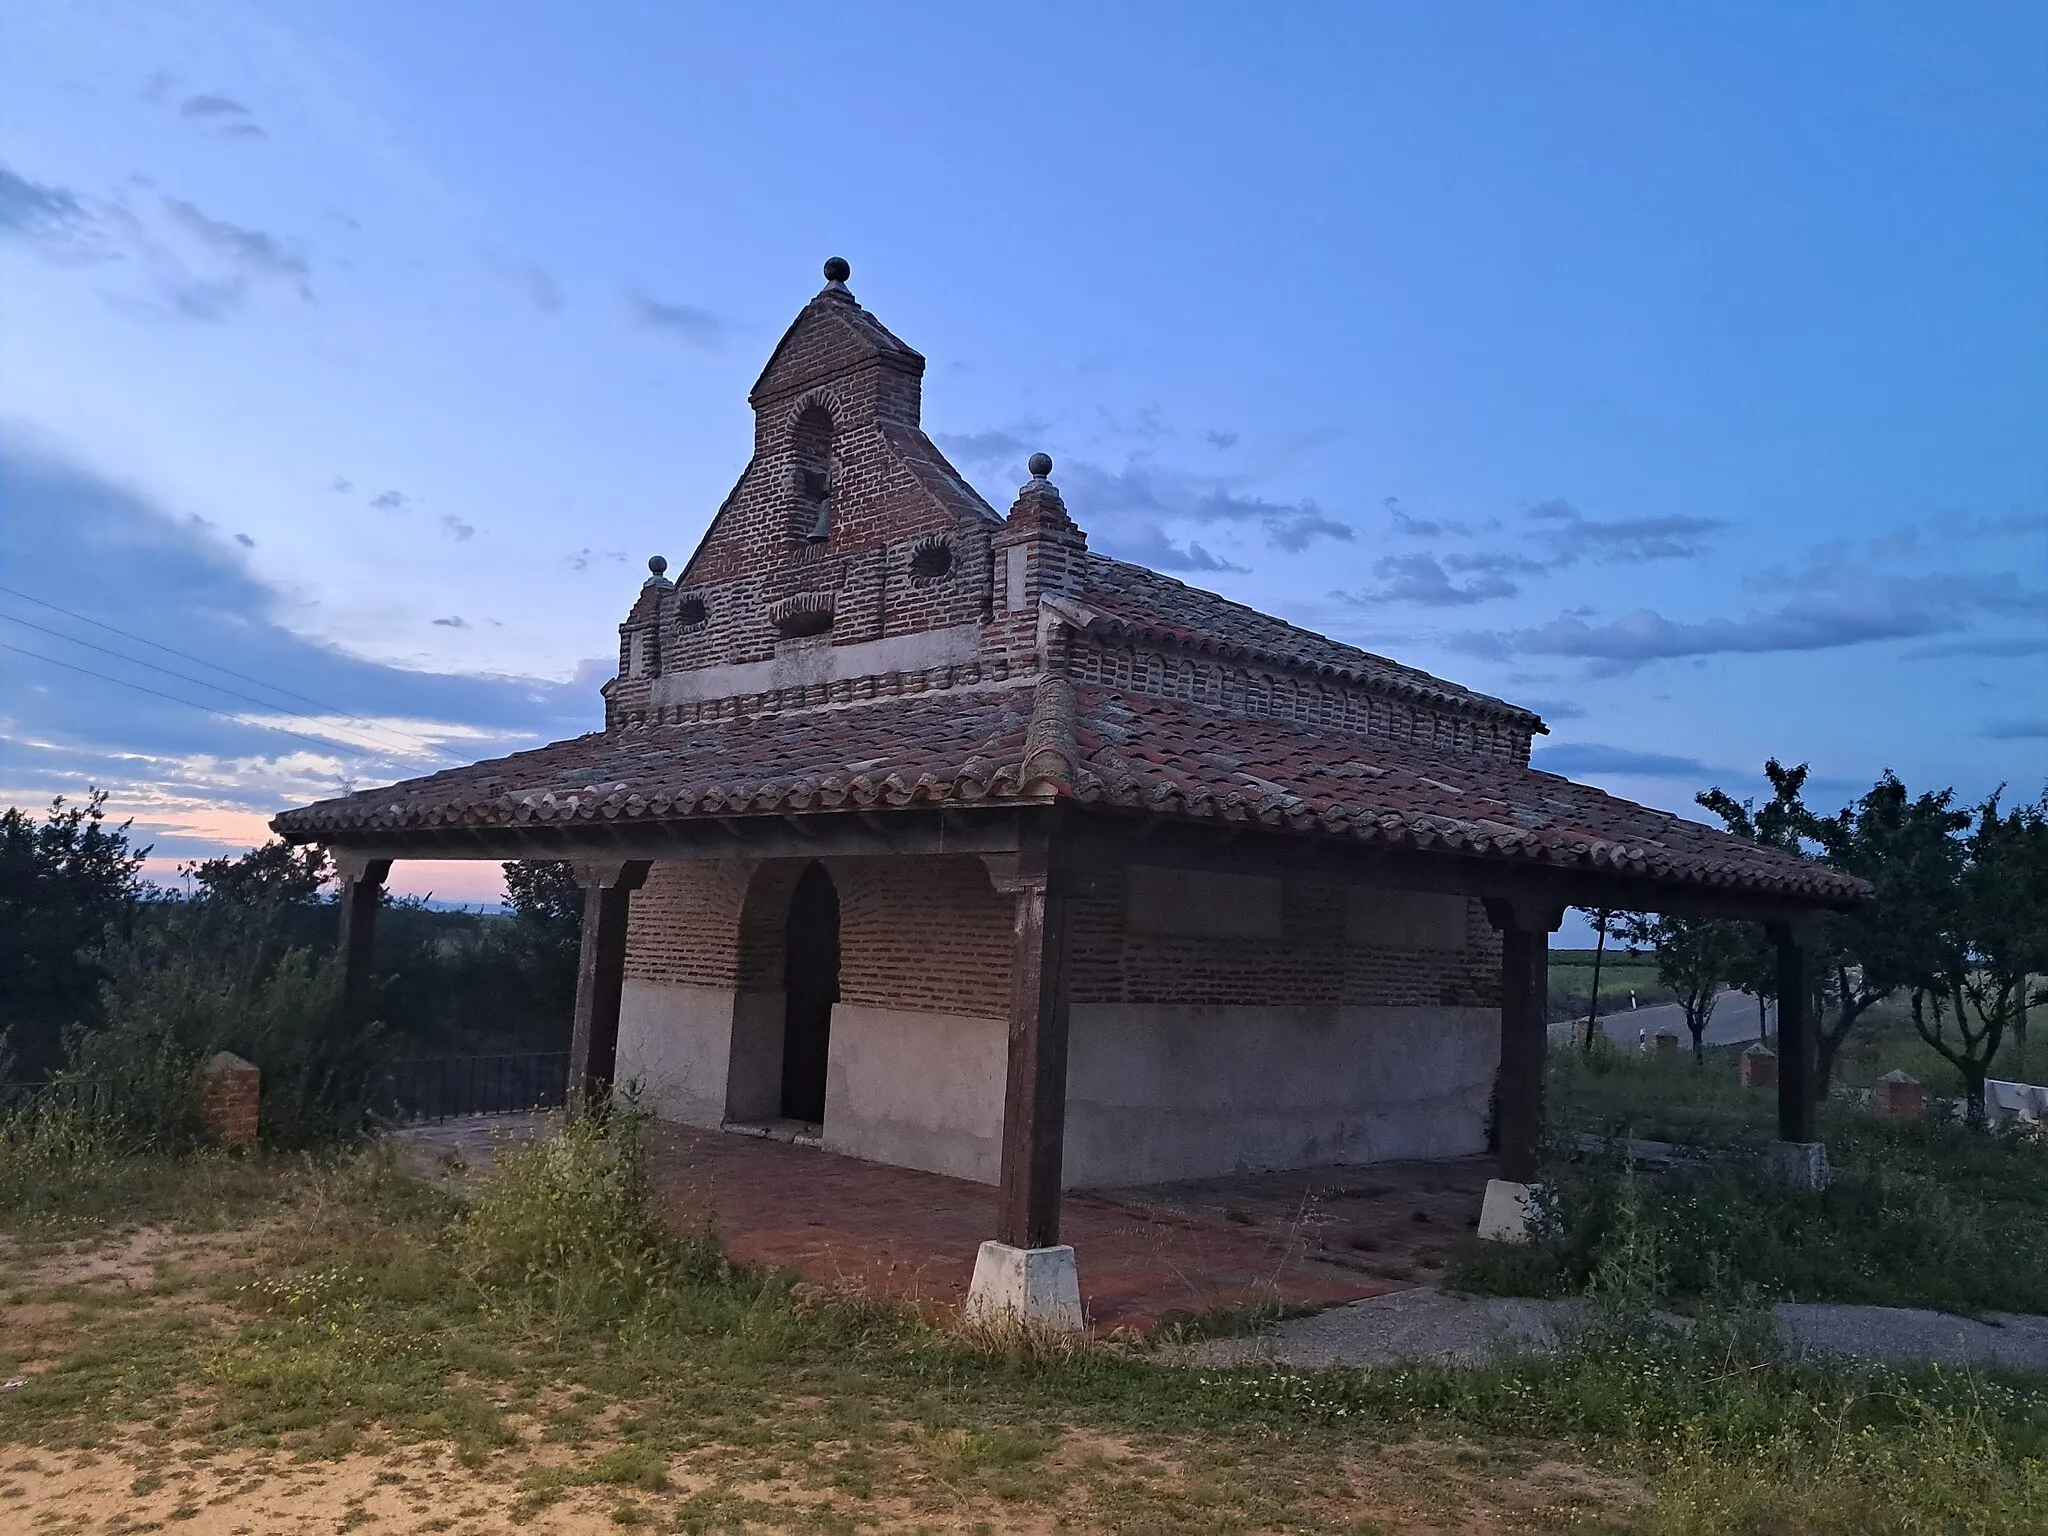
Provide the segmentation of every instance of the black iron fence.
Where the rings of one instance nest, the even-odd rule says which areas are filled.
[[[567,1102],[568,1052],[432,1058],[395,1062],[386,1075],[379,1108],[399,1121],[435,1121],[464,1116],[520,1113],[563,1108]]]
[[[71,1110],[99,1113],[109,1112],[114,1106],[114,1085],[106,1082],[74,1079],[60,1079],[45,1081],[19,1082],[0,1082],[0,1117],[49,1110]]]

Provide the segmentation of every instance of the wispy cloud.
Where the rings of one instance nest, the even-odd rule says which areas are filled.
[[[942,433],[933,435],[935,443],[959,467],[997,471],[1010,470],[1020,477],[1025,474],[1025,464],[1030,455],[1042,446],[1040,440],[1049,429],[1041,422],[1021,423],[1016,430],[990,429],[972,433]]]
[[[2048,738],[2048,715],[2030,718],[2011,718],[1991,721],[1982,728],[1980,734],[1987,738],[1997,740],[2028,740]]]
[[[1564,776],[1611,775],[1680,780],[1702,784],[1717,777],[1717,771],[1698,759],[1594,743],[1559,743],[1535,747],[1531,754],[1531,766]],[[1718,777],[1730,777],[1726,772],[1720,772]]]
[[[698,349],[713,350],[723,342],[727,329],[725,323],[710,311],[657,299],[637,289],[629,289],[624,297],[628,321],[637,329],[662,336]]]
[[[1466,606],[1516,594],[1518,585],[1496,572],[1481,573],[1462,584],[1454,581],[1442,562],[1430,554],[1382,556],[1372,568],[1383,584],[1358,593],[1338,595],[1356,602],[1375,605],[1401,603],[1437,608]]]
[[[0,165],[0,237],[15,239],[49,260],[68,265],[100,264],[108,275],[128,274],[126,293],[110,288],[105,295],[122,308],[215,322],[241,309],[253,291],[263,284],[284,284],[312,303],[311,266],[305,255],[282,238],[210,215],[188,200],[172,196],[101,198],[47,184]]]
[[[105,261],[116,256],[98,217],[81,196],[68,188],[41,183],[0,164],[0,236],[21,242],[47,258],[65,262]]]
[[[0,563],[9,589],[61,605],[62,612],[13,596],[0,597],[0,625],[21,651],[0,667],[0,800],[32,805],[96,782],[114,789],[124,812],[180,829],[180,857],[216,850],[201,827],[255,827],[231,836],[242,846],[278,808],[333,793],[342,777],[373,785],[591,728],[596,721],[595,680],[610,671],[602,662],[568,685],[530,678],[464,676],[372,662],[298,634],[277,619],[290,604],[251,573],[234,538],[201,519],[170,516],[147,498],[0,428]]]
[[[1727,526],[1717,519],[1677,515],[1600,520],[1587,517],[1568,501],[1550,500],[1529,508],[1528,516],[1537,526],[1529,536],[1532,543],[1548,553],[1551,564],[1567,565],[1583,559],[1609,563],[1627,563],[1694,558],[1706,551],[1708,537]]]
[[[212,136],[228,140],[252,141],[266,138],[265,130],[255,122],[249,108],[240,101],[221,93],[201,93],[185,97],[176,108],[180,116],[206,129]]]

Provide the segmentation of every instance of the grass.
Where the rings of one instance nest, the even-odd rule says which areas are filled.
[[[1816,1193],[1791,1189],[1771,1177],[1757,1157],[1775,1134],[1775,1097],[1738,1086],[1733,1051],[1709,1051],[1704,1065],[1602,1049],[1589,1059],[1575,1052],[1555,1053],[1548,1082],[1553,1138],[1545,1179],[1556,1201],[1541,1241],[1526,1251],[1491,1250],[1470,1255],[1454,1273],[1455,1282],[1470,1289],[1533,1294],[1573,1294],[1585,1286],[1611,1240],[1626,1181],[1619,1160],[1575,1157],[1574,1138],[1586,1134],[1667,1141],[1706,1151],[1705,1167],[1660,1176],[1645,1211],[1669,1263],[1672,1295],[1693,1302],[1743,1291],[1765,1300],[1826,1301],[1928,1307],[1957,1312],[2048,1312],[2048,1254],[2038,1237],[2048,1226],[2048,1144],[2023,1134],[1978,1134],[1943,1116],[1891,1126],[1841,1097],[1823,1106],[1820,1125],[1834,1175],[1829,1189]]]
[[[2047,1496],[2048,1388],[2036,1381],[1795,1364],[1779,1357],[1757,1313],[1708,1305],[1689,1334],[1665,1334],[1647,1319],[1666,1261],[1635,1200],[1627,1232],[1593,1261],[1601,1331],[1559,1357],[1460,1370],[1198,1372],[1169,1367],[1133,1345],[1051,1349],[968,1338],[871,1299],[824,1294],[781,1275],[730,1266],[707,1240],[654,1225],[627,1124],[608,1134],[589,1128],[502,1161],[466,1200],[428,1189],[379,1156],[233,1167],[241,1194],[223,1201],[220,1167],[205,1161],[82,1175],[79,1198],[152,1232],[181,1232],[212,1263],[159,1264],[147,1284],[114,1289],[64,1272],[111,1242],[50,1218],[69,1198],[62,1175],[0,1203],[0,1224],[14,1233],[1,1279],[0,1376],[28,1383],[0,1397],[0,1441],[45,1456],[129,1455],[157,1498],[197,1500],[177,1479],[204,1465],[282,1481],[371,1457],[399,1487],[419,1487],[433,1454],[491,1484],[515,1522],[576,1501],[605,1519],[675,1530],[993,1529],[1016,1519],[1127,1531],[1453,1529],[1472,1524],[1665,1532],[2031,1530]]]

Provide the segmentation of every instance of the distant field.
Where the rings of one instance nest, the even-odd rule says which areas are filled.
[[[1658,981],[1654,960],[1648,956],[1634,956],[1623,950],[1609,949],[1600,962],[1600,1014],[1629,1008],[1632,992],[1638,1006],[1674,1001],[1675,993]],[[1590,995],[1595,954],[1592,949],[1551,949],[1549,957],[1549,1020],[1555,1022],[1586,1015]]]

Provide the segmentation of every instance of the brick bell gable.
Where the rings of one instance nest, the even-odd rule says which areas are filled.
[[[922,358],[861,307],[844,284],[844,263],[828,263],[828,283],[790,325],[749,395],[757,419],[753,455],[673,586],[651,583],[621,628],[620,677],[607,691],[607,723],[616,727],[695,690],[692,672],[711,688],[716,670],[784,662],[809,649],[849,646],[982,623],[990,606],[990,538],[1003,522],[920,430]]]

